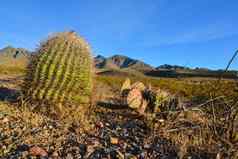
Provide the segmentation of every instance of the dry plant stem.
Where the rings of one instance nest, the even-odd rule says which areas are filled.
[[[181,131],[195,129],[199,129],[202,127],[198,126],[195,126],[191,127],[184,127],[175,129],[171,129],[166,131],[168,133],[178,132]]]
[[[199,109],[197,109],[204,106],[219,99],[225,98],[223,97],[225,96],[221,96],[208,100],[204,103],[197,106],[193,106],[193,107],[188,109],[187,107],[184,111],[184,109],[175,111],[165,111],[156,113],[156,115],[164,114],[171,113],[171,114],[187,111],[199,111],[197,110],[202,111]]]
[[[232,63],[235,59],[238,54],[238,49],[233,55],[229,62],[228,63],[226,67],[224,72],[222,72],[218,80],[218,83],[216,84],[220,85],[220,81],[222,80],[222,77],[225,72],[227,72]]]
[[[232,57],[229,62],[225,70],[225,72],[228,71],[229,68],[232,63],[238,54],[238,50],[237,50]]]

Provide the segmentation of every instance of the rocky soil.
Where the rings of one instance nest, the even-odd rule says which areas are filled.
[[[84,131],[79,123],[72,123],[68,124],[58,120],[49,118],[41,114],[31,112],[28,108],[21,107],[14,101],[19,95],[17,86],[21,79],[10,79],[8,80],[0,80],[0,159],[32,159],[36,158],[47,159],[137,159],[174,159],[178,158],[191,159],[210,159],[229,158],[229,154],[233,155],[237,153],[238,143],[231,143],[217,139],[211,134],[210,129],[212,123],[208,117],[200,114],[198,111],[194,113],[176,111],[169,115],[164,112],[156,116],[141,116],[131,110],[126,108],[110,109],[102,104],[98,105],[93,112],[96,118],[92,124],[92,129],[89,131]],[[217,125],[219,129],[224,125]],[[222,132],[218,132],[222,135]]]

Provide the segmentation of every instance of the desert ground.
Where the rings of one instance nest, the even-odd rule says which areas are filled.
[[[90,158],[88,159],[105,158],[112,159],[117,158],[121,159],[164,158],[228,158],[234,158],[238,157],[238,133],[237,115],[238,111],[237,106],[237,82],[233,80],[217,80],[206,78],[167,79],[129,76],[132,81],[140,81],[147,85],[151,85],[152,89],[162,89],[168,91],[172,96],[178,98],[177,102],[167,103],[158,111],[154,112],[147,108],[143,115],[139,114],[134,110],[126,106],[120,104],[120,88],[126,77],[113,75],[96,75],[95,80],[96,85],[95,89],[94,102],[89,110],[93,120],[91,122],[83,121],[78,122],[72,118],[78,111],[70,112],[64,119],[54,118],[33,110],[33,106],[21,99],[21,85],[25,75],[21,72],[17,74],[4,72],[0,76],[0,155],[2,159],[25,158],[50,158],[54,159],[59,158]]]

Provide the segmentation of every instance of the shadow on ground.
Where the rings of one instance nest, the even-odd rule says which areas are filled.
[[[121,104],[117,103],[107,102],[99,101],[101,102],[97,102],[97,105],[104,108],[111,109],[128,109],[128,106],[126,105]]]
[[[18,97],[20,96],[20,92],[19,91],[15,89],[11,89],[4,87],[0,87],[0,101],[6,101],[13,102],[17,101]]]

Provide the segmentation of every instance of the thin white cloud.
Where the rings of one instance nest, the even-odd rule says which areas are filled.
[[[227,21],[223,20],[225,21],[215,22],[205,26],[201,26],[196,28],[188,28],[187,31],[179,32],[179,31],[175,34],[174,35],[163,33],[162,35],[158,30],[158,33],[150,36],[148,36],[141,41],[139,45],[142,45],[146,47],[154,47],[170,45],[174,45],[190,43],[205,42],[207,41],[220,39],[224,38],[228,38],[232,36],[238,35],[238,33],[237,26],[233,26],[231,22]]]
[[[232,27],[226,26],[224,22],[224,25],[210,25],[210,27],[200,28],[194,28],[192,31],[191,29],[186,32],[178,32],[177,34],[168,36],[166,34],[160,35],[159,34],[159,33],[149,37],[144,38],[140,45],[143,44],[141,45],[149,47],[158,46],[173,45],[189,43],[205,42],[207,41],[219,39],[226,38],[233,36],[238,35],[238,30],[234,30],[235,26],[234,28]]]

